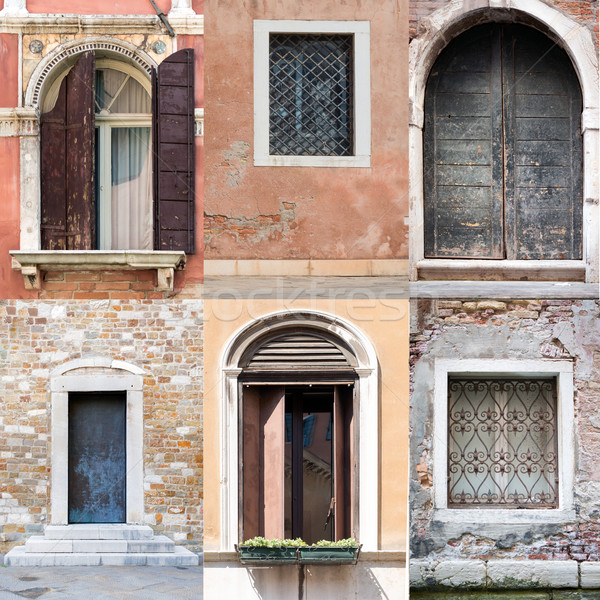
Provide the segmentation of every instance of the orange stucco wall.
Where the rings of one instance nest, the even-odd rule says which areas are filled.
[[[405,259],[408,255],[408,226],[404,223],[408,213],[407,181],[408,173],[407,55],[408,43],[406,3],[389,0],[343,0],[336,2],[284,0],[267,3],[250,0],[223,0],[206,6],[206,55],[206,125],[205,250],[207,259],[333,259],[386,258]],[[253,19],[304,19],[315,20],[369,20],[371,29],[371,95],[372,159],[370,168],[254,167],[253,159]]]
[[[350,322],[372,342],[377,356],[379,371],[378,395],[379,407],[380,422],[379,439],[380,488],[378,493],[380,514],[379,545],[380,550],[405,551],[406,545],[408,462],[409,376],[408,357],[409,305],[407,300],[347,299],[308,299],[272,300],[246,298],[205,300],[204,320],[204,547],[207,552],[220,549],[220,494],[222,478],[220,470],[221,450],[221,395],[223,387],[223,375],[220,370],[223,352],[232,336],[244,326],[263,315],[282,310],[310,309],[332,314]]]
[[[156,14],[149,0],[108,0],[101,2],[86,0],[81,1],[75,0],[27,0],[27,8],[30,13],[75,14]],[[171,4],[171,0],[156,0],[156,3],[161,10],[166,13],[170,10]]]

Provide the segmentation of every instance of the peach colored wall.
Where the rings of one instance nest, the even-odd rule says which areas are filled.
[[[75,14],[156,14],[149,0],[108,0],[101,2],[89,0],[27,0],[27,8],[30,13]],[[156,0],[156,3],[163,12],[168,13],[171,7],[171,0]]]
[[[281,300],[231,299],[214,300],[206,299],[205,303],[204,356],[204,530],[205,551],[218,551],[220,542],[220,464],[221,440],[220,407],[222,386],[220,364],[227,341],[242,327],[260,316],[281,310],[308,308],[336,315],[351,322],[369,338],[375,347],[380,369],[379,393],[380,421],[380,550],[406,550],[408,459],[409,378],[408,353],[408,301],[363,299],[355,300],[312,300],[307,299]]]
[[[337,2],[284,0],[268,3],[251,0],[224,0],[208,4],[206,14],[206,146],[205,251],[207,259],[305,259],[408,258],[408,230],[405,220],[408,214],[407,181],[408,172],[407,3],[394,0],[341,0]],[[371,95],[372,155],[371,168],[253,167],[253,19],[307,19],[319,20],[368,20],[371,24]]]
[[[2,137],[0,141],[0,197],[2,205],[0,212],[0,299],[13,298],[29,298],[36,297],[35,293],[27,292],[24,287],[23,277],[20,273],[12,270],[9,250],[19,249],[19,221],[20,211],[19,162],[20,154],[19,150],[20,144],[18,137]]]
[[[18,35],[14,34],[0,34],[0,65],[2,65],[2,84],[0,87],[0,107],[14,107],[18,105]]]

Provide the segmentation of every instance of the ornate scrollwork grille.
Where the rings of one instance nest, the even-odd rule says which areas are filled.
[[[448,504],[454,508],[486,507],[519,508],[556,508],[558,500],[558,463],[556,409],[557,405],[556,382],[554,378],[513,379],[450,377],[448,384],[449,412],[448,485]]]
[[[270,155],[299,155],[340,156],[351,155],[353,150],[352,97],[352,54],[353,40],[352,35],[300,34],[270,34],[269,53],[270,122],[269,127]]]

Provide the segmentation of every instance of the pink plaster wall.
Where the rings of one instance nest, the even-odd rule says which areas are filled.
[[[89,0],[27,0],[27,8],[30,13],[75,14],[156,14],[149,0],[105,0],[101,2]],[[156,3],[163,12],[168,13],[171,7],[171,0],[156,0]]]
[[[20,204],[19,195],[20,191],[19,182],[19,137],[0,137],[0,199],[1,204],[0,215],[0,299],[13,298],[27,298],[36,297],[36,294],[25,290],[22,274],[12,270],[12,263],[9,251],[19,249],[19,224]]]
[[[14,34],[0,34],[0,64],[2,67],[2,85],[0,85],[0,107],[15,107],[18,103],[18,35]]]
[[[224,0],[208,4],[206,14],[206,71],[205,252],[208,259],[261,259],[309,258],[320,259],[385,258],[408,258],[408,228],[404,220],[408,213],[408,147],[407,64],[408,28],[407,3],[390,0],[341,0],[336,2],[284,0],[268,3],[251,0]],[[253,19],[307,19],[318,20],[368,20],[371,24],[371,93],[372,155],[371,168],[253,167]]]

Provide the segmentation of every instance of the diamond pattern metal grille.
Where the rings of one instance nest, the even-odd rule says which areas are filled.
[[[449,506],[455,508],[486,507],[519,508],[553,508],[557,506],[558,474],[556,413],[556,379],[494,379],[450,378],[448,384],[449,410],[448,486]]]
[[[348,156],[353,153],[352,92],[352,35],[329,35],[271,34],[269,70],[270,106],[269,141],[270,155]]]

